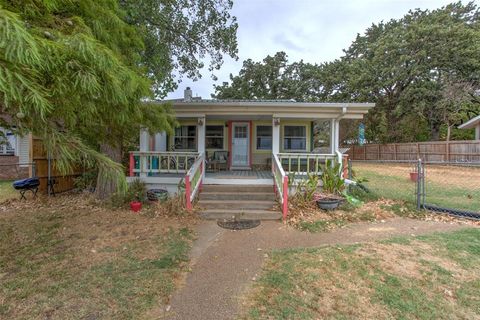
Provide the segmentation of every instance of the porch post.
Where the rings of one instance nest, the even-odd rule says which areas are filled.
[[[204,169],[205,168],[206,150],[205,146],[206,132],[206,119],[203,115],[203,117],[199,117],[197,121],[198,125],[197,134],[197,150],[201,155],[203,152],[204,161],[202,165]],[[202,180],[204,179],[205,175],[205,170],[202,170]]]
[[[335,119],[331,119],[330,122],[330,153],[333,154],[335,153],[335,149],[336,141],[335,137],[336,133],[336,123]]]
[[[140,132],[140,152],[145,152],[149,151],[149,138],[150,138],[148,133],[146,129],[141,129]],[[140,169],[140,177],[146,177],[147,163],[147,157],[145,156],[140,155],[140,161],[139,159]]]
[[[159,151],[163,152],[167,151],[167,136],[165,132],[155,133],[155,151]]]
[[[280,119],[275,117],[273,117],[272,120],[272,153],[274,154],[278,154],[280,151]]]
[[[339,150],[339,129],[340,125],[339,124],[339,120],[335,120],[334,123],[335,121],[335,151]]]

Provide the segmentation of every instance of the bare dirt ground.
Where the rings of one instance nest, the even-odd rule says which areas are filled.
[[[312,234],[296,230],[279,222],[263,222],[258,228],[241,231],[229,231],[219,228],[215,222],[202,222],[197,226],[198,238],[193,247],[191,266],[192,270],[187,276],[184,286],[173,294],[171,305],[166,306],[163,316],[167,319],[235,319],[242,308],[241,297],[249,287],[251,283],[257,279],[264,259],[268,258],[269,250],[285,248],[308,247],[315,247],[334,244],[350,244],[384,239],[394,236],[415,236],[440,231],[447,231],[456,230],[467,225],[454,222],[425,221],[403,218],[393,218],[382,222],[368,223],[356,223],[330,232]]]
[[[451,165],[426,165],[426,173],[429,181],[436,184],[441,184],[449,186],[455,186],[469,188],[480,188],[480,167],[455,166]],[[409,173],[413,171],[413,164],[391,163],[377,163],[355,162],[353,167],[354,169],[366,170],[375,172],[379,175],[390,176],[403,176],[406,180],[409,179]]]

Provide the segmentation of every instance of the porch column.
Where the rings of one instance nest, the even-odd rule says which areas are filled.
[[[280,119],[275,117],[273,117],[272,120],[272,153],[274,154],[278,154],[280,151]]]
[[[140,152],[145,152],[149,151],[149,143],[150,137],[147,130],[141,128],[140,133],[140,147],[139,145]],[[140,160],[140,168],[143,168],[143,171],[140,172],[140,177],[146,177],[147,161],[147,157],[142,157],[141,155]]]
[[[340,150],[339,149],[339,129],[340,125],[339,124],[339,120],[335,120],[334,123],[335,121],[335,146],[334,144],[335,149],[334,151]]]
[[[202,182],[205,177],[205,173],[206,169],[205,167],[206,151],[205,145],[206,133],[206,118],[204,117],[199,117],[197,121],[198,126],[197,127],[197,150],[199,153],[203,153],[204,157],[202,175],[203,175]]]
[[[159,151],[163,152],[167,151],[167,136],[165,132],[160,132],[155,135],[155,151]]]
[[[335,149],[336,141],[335,137],[336,133],[336,121],[335,119],[331,119],[330,122],[330,153],[333,154],[335,153]]]
[[[198,123],[197,130],[197,151],[200,153],[205,153],[205,128],[206,124],[205,121],[205,117],[199,117],[197,123]]]

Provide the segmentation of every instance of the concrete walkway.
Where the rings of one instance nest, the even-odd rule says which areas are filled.
[[[314,234],[298,231],[284,225],[280,222],[267,221],[257,228],[243,231],[229,231],[218,227],[214,221],[205,221],[200,223],[197,228],[198,238],[195,242],[192,251],[192,270],[187,276],[185,284],[172,296],[171,303],[164,313],[164,319],[203,319],[207,320],[224,319],[234,319],[237,315],[240,305],[239,298],[245,291],[255,278],[259,276],[262,264],[271,249],[303,247],[312,247],[333,244],[348,244],[385,239],[396,235],[419,235],[439,231],[450,231],[460,229],[466,225],[424,221],[400,218],[394,218],[381,223],[357,223],[344,228],[325,233]]]

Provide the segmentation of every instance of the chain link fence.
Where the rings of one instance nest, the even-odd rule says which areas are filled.
[[[351,165],[356,179],[365,180],[364,184],[376,195],[383,198],[407,202],[419,209],[425,209],[473,219],[480,219],[480,166],[468,165],[426,164],[421,161],[399,162],[372,162],[352,161]]]

